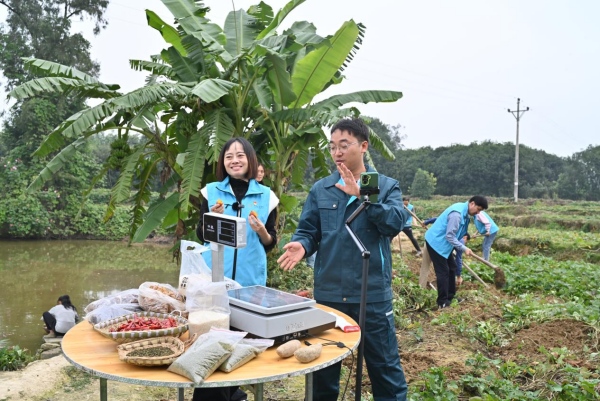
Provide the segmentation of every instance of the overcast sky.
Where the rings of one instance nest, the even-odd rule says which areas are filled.
[[[600,22],[600,0],[507,0],[501,1],[467,0],[370,0],[307,0],[288,16],[286,26],[293,21],[304,20],[312,22],[321,36],[334,34],[344,21],[352,19],[367,26],[365,39],[353,62],[345,72],[346,81],[325,91],[326,95],[373,89],[401,91],[404,96],[397,103],[358,105],[363,114],[377,117],[388,125],[401,125],[406,148],[435,147],[485,141],[514,143],[516,135],[516,119],[507,109],[517,110],[517,98],[521,98],[521,108],[531,107],[520,120],[520,143],[561,156],[569,156],[592,145],[599,145],[600,123],[598,117],[600,86]],[[167,22],[172,22],[172,16],[160,0],[111,0],[107,15],[109,26],[99,36],[92,38],[92,57],[101,63],[101,80],[106,83],[118,83],[126,91],[142,86],[146,74],[129,69],[128,59],[147,59],[167,46],[158,33],[146,25],[144,9],[155,11]],[[212,8],[207,17],[221,26],[233,6],[231,1],[211,0],[203,2]],[[259,1],[237,0],[234,7],[246,9]],[[287,2],[280,0],[265,0],[276,12]],[[84,23],[75,27],[91,38],[91,28]]]

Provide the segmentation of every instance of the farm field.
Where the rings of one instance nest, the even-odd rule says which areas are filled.
[[[468,265],[490,285],[487,289],[464,272],[465,281],[457,294],[466,301],[441,312],[433,312],[436,291],[419,289],[417,282],[421,262],[414,255],[412,246],[402,234],[402,252],[399,256],[395,289],[398,294],[396,314],[402,361],[410,385],[410,400],[600,400],[600,270],[598,263],[600,252],[600,203],[559,201],[527,200],[515,205],[509,200],[491,199],[488,211],[501,228],[494,244],[491,261],[505,272],[508,284],[501,290],[495,289],[492,269],[469,258],[464,259]],[[452,203],[467,200],[459,198],[441,198],[427,201],[413,200],[418,215],[424,218],[435,216]],[[481,256],[481,239],[473,239],[468,245]],[[471,225],[469,232],[476,232]]]

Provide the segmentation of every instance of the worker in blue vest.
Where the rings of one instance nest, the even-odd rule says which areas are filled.
[[[412,227],[413,218],[412,214],[405,223],[402,231],[409,239],[417,252],[416,251],[416,256],[418,257],[422,256],[422,252],[418,243],[413,234]],[[410,197],[403,197],[403,203],[405,208],[414,213],[414,206],[410,202]]]
[[[437,304],[440,309],[449,306],[456,293],[456,276],[457,266],[453,253],[453,249],[461,250],[467,256],[472,254],[472,250],[459,241],[466,235],[471,216],[474,216],[489,206],[486,197],[477,195],[472,197],[468,202],[453,204],[442,213],[425,233],[425,243],[435,271],[437,280]]]
[[[489,261],[490,253],[492,245],[494,241],[499,230],[499,228],[493,220],[487,213],[483,211],[474,216],[474,222],[477,229],[480,234],[484,235],[482,247],[483,257],[486,261]]]

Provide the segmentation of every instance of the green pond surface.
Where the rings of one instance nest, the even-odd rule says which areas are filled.
[[[68,294],[82,318],[85,306],[94,301],[120,291],[138,287],[146,281],[178,285],[179,266],[172,258],[169,245],[139,245],[129,246],[124,242],[96,241],[0,241],[0,340],[7,339],[10,345],[17,345],[34,353],[43,342],[44,325],[41,319],[42,313],[55,305],[59,296]]]

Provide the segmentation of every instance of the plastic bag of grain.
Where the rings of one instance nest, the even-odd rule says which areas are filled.
[[[247,333],[225,330],[210,330],[209,332],[202,335],[180,356],[169,366],[167,370],[180,375],[184,376],[193,381],[196,385],[200,384],[216,370],[230,355],[235,346]]]
[[[259,338],[255,339],[251,339],[243,338],[240,342],[235,345],[231,354],[219,367],[218,369],[224,372],[228,373],[242,366],[263,352],[274,344],[274,340],[264,339]]]
[[[210,282],[198,280],[193,280],[188,282],[186,294],[186,309],[189,313],[188,318],[188,326],[190,335],[196,334],[199,335],[209,332],[212,327],[224,329],[229,329],[230,317],[229,299],[225,282]]]

